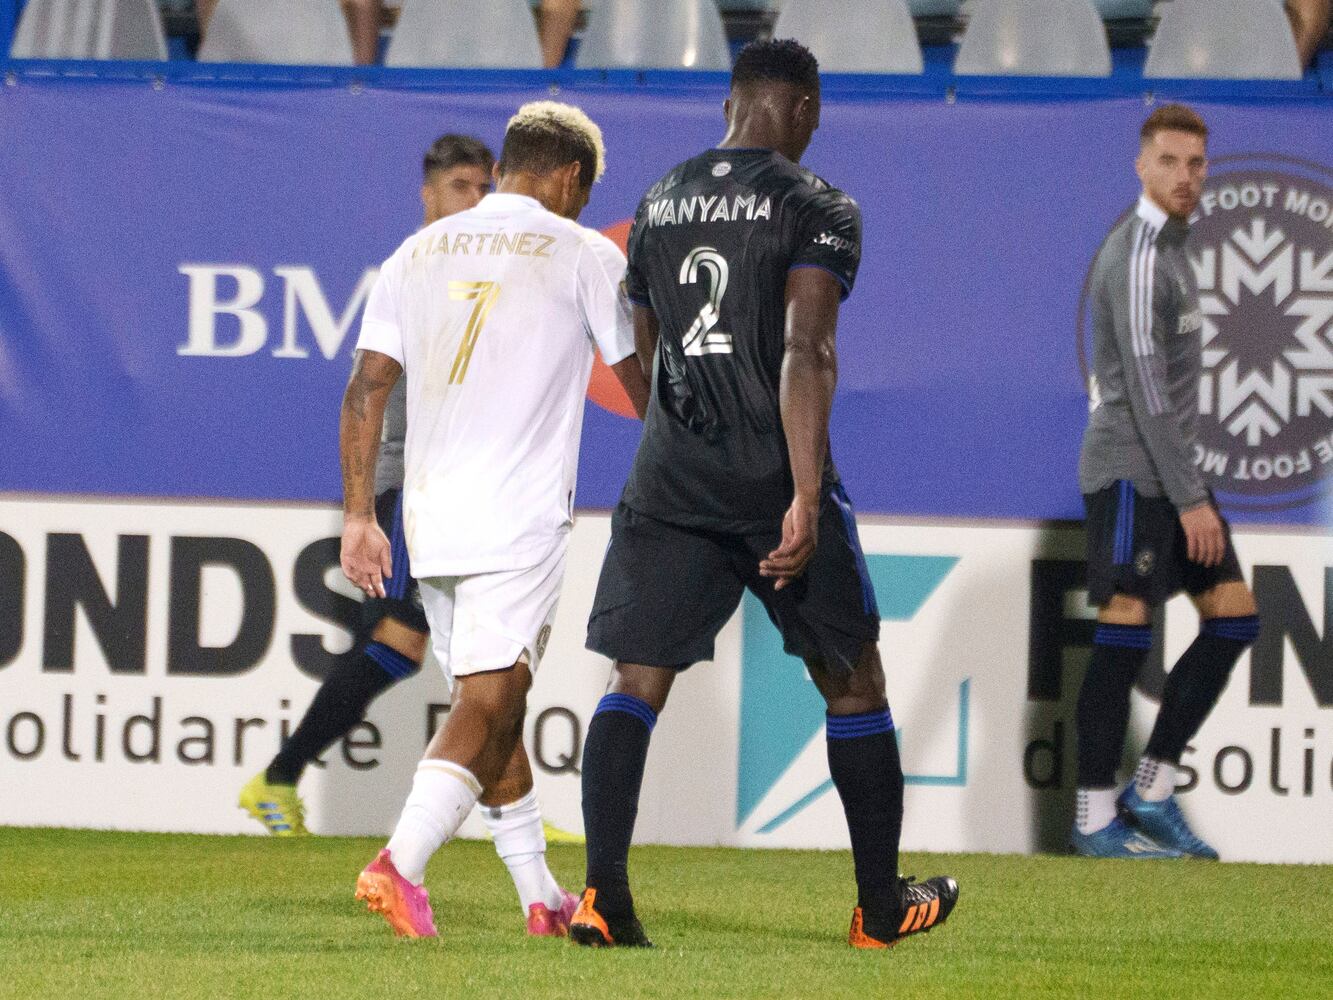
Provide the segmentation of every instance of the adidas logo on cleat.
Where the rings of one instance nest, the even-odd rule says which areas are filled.
[[[901,918],[893,922],[871,921],[869,928],[861,906],[854,909],[848,938],[850,947],[861,949],[885,949],[893,947],[902,938],[915,934],[928,932],[946,920],[957,903],[959,888],[955,880],[946,876],[936,876],[919,885],[909,878],[901,881],[903,911]]]

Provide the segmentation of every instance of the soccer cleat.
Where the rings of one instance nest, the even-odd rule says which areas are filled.
[[[238,805],[264,826],[272,835],[285,837],[304,836],[309,833],[304,825],[304,813],[303,804],[296,792],[296,786],[268,784],[265,772],[259,772],[241,789]]]
[[[927,932],[943,923],[955,907],[959,896],[959,886],[955,880],[946,876],[936,876],[919,885],[910,878],[900,880],[902,905],[900,912],[888,921],[869,920],[869,927],[861,906],[854,909],[848,936],[849,946],[859,949],[885,949],[893,947],[898,941],[913,934]]]
[[[582,845],[586,843],[585,836],[561,829],[543,820],[543,830],[546,842],[552,844]]]
[[[568,935],[570,924],[579,902],[578,897],[562,889],[562,904],[554,911],[541,902],[530,904],[527,921],[527,935],[539,937],[564,937]]]
[[[437,937],[427,891],[423,887],[414,885],[398,872],[387,849],[382,849],[377,856],[358,876],[355,897],[359,900],[365,900],[369,911],[382,914],[397,936],[414,937]]]
[[[1117,807],[1128,822],[1163,847],[1173,849],[1186,856],[1210,860],[1219,860],[1217,851],[1197,836],[1188,825],[1174,795],[1160,801],[1147,801],[1141,798],[1134,786],[1130,785],[1117,800]]]
[[[569,925],[568,933],[571,940],[582,946],[601,947],[653,947],[638,919],[631,913],[625,917],[606,917],[595,908],[596,889],[586,888]]]
[[[1182,856],[1178,850],[1161,845],[1141,832],[1132,829],[1117,816],[1106,827],[1088,834],[1081,834],[1076,827],[1071,831],[1070,845],[1075,853],[1085,857],[1148,860],[1174,859]]]

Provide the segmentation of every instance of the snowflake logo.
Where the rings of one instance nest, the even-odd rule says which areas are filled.
[[[1213,487],[1239,501],[1302,501],[1333,472],[1333,189],[1307,177],[1268,170],[1242,170],[1211,178],[1197,213],[1189,248],[1200,297],[1203,365],[1199,397],[1199,447],[1195,456]]]

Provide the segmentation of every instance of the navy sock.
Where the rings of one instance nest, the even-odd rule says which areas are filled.
[[[1116,784],[1115,773],[1123,751],[1130,710],[1130,692],[1152,644],[1152,627],[1101,623],[1096,626],[1092,656],[1079,694],[1076,712],[1078,759],[1078,788],[1109,788]]]
[[[1198,731],[1218,700],[1240,655],[1259,635],[1260,621],[1257,615],[1208,619],[1202,623],[1200,633],[1167,675],[1158,716],[1144,755],[1176,765],[1186,746]]]
[[[891,716],[887,707],[874,712],[847,716],[827,716],[827,748],[830,773],[844,807],[850,836],[858,893],[858,904],[870,918],[896,919],[900,906],[898,882],[898,852],[903,812],[903,775]]]
[[[633,912],[633,902],[629,887],[627,865],[648,747],[657,715],[645,701],[630,695],[613,693],[603,696],[590,722],[583,752],[582,803],[587,844],[587,887],[597,890],[596,907],[603,916],[622,916]]]
[[[367,708],[378,695],[397,682],[417,672],[419,665],[401,653],[386,645],[373,641],[366,644],[363,656],[336,666],[325,678],[301,721],[267,769],[266,780],[272,784],[296,784],[310,762],[364,718]]]

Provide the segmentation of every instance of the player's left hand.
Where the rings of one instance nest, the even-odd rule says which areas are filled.
[[[793,500],[784,517],[781,544],[760,562],[759,570],[762,577],[776,578],[775,590],[780,590],[802,575],[814,554],[817,544],[818,520],[818,500],[811,501],[798,495]]]
[[[374,518],[349,518],[345,518],[341,546],[341,566],[346,577],[369,597],[386,597],[383,579],[392,576],[392,561],[389,541]]]

